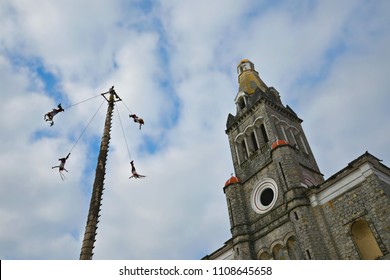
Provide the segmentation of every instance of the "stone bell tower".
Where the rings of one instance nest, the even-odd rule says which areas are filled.
[[[304,194],[309,187],[316,186],[324,181],[301,125],[302,121],[288,105],[284,106],[278,92],[274,87],[269,87],[263,82],[251,61],[244,59],[237,66],[239,89],[234,101],[236,105],[236,115],[229,114],[226,127],[235,173],[225,184],[224,191],[226,196],[230,220],[234,255],[234,259],[326,259],[328,255],[324,248],[322,241],[310,202]]]

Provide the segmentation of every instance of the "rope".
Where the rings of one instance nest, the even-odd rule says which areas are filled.
[[[79,102],[71,105],[65,108],[64,109],[64,110],[80,104],[95,98],[101,96],[100,94],[95,96],[94,96],[85,100]]]
[[[119,112],[119,109],[116,107],[117,112],[121,127],[123,135],[126,145],[128,153],[128,155],[131,162],[132,159],[129,148],[125,134],[121,119]]]
[[[125,107],[126,107],[130,114],[132,114],[132,111],[131,111],[123,100],[121,100]]]
[[[81,134],[72,147],[69,152],[70,154],[72,151],[75,147],[81,138],[88,127],[97,114],[100,109],[105,102],[104,99],[103,101],[93,116],[84,129]]]

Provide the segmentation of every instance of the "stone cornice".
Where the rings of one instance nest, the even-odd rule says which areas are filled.
[[[271,108],[294,121],[301,123],[303,120],[298,117],[291,112],[286,108],[279,105],[269,100],[265,97],[261,96],[250,108],[245,108],[237,113],[237,115],[233,117],[235,118],[233,123],[225,130],[226,134],[227,134],[237,127],[244,119],[250,115],[263,103],[270,106]]]

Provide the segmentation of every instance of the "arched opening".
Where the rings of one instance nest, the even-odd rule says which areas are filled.
[[[246,105],[244,97],[243,97],[239,99],[238,104],[240,110],[241,108],[241,110],[245,108]]]
[[[246,145],[245,138],[241,143],[242,153],[243,157],[243,161],[248,159],[248,150]]]
[[[279,260],[286,260],[288,259],[288,255],[286,253],[286,248],[283,247],[279,244],[275,246],[272,251],[274,258],[274,259]]]
[[[272,256],[266,252],[264,252],[260,254],[259,259],[260,260],[272,260]]]
[[[299,256],[299,252],[297,246],[297,242],[295,237],[290,237],[287,242],[287,249],[288,255],[291,260],[296,260],[300,259]]]
[[[251,138],[253,147],[253,150],[256,151],[259,149],[256,137],[254,130],[251,134]]]
[[[372,260],[377,258],[383,255],[370,228],[368,224],[365,220],[359,220],[354,223],[351,228],[352,237],[358,249],[361,259],[366,260]]]
[[[269,141],[268,137],[264,124],[261,124],[260,127],[261,132],[265,143],[267,143]]]

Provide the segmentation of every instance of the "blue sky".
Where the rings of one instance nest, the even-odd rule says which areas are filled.
[[[223,187],[233,170],[225,127],[228,113],[236,114],[234,100],[238,90],[236,66],[244,58],[251,60],[265,83],[277,89],[285,105],[289,105],[304,120],[303,127],[321,170],[327,179],[367,150],[390,166],[388,111],[390,82],[387,76],[390,71],[390,5],[388,1],[263,1],[249,0],[145,1],[103,0],[95,1],[1,0],[0,8],[0,82],[2,86],[0,168],[0,259],[78,259],[82,241],[106,109],[104,104],[73,150],[66,166],[68,170],[65,181],[51,167],[58,164],[58,159],[67,154],[104,99],[98,95],[113,85],[125,104],[117,103],[130,153],[140,173],[148,176],[143,180],[129,180],[130,172],[129,157],[118,115],[114,112],[103,204],[94,254],[94,259],[199,259],[220,247],[231,236]],[[55,117],[55,125],[50,128],[42,116],[60,103],[67,107],[95,96],[97,97],[69,108]],[[146,120],[142,130],[128,117],[129,110]]]

